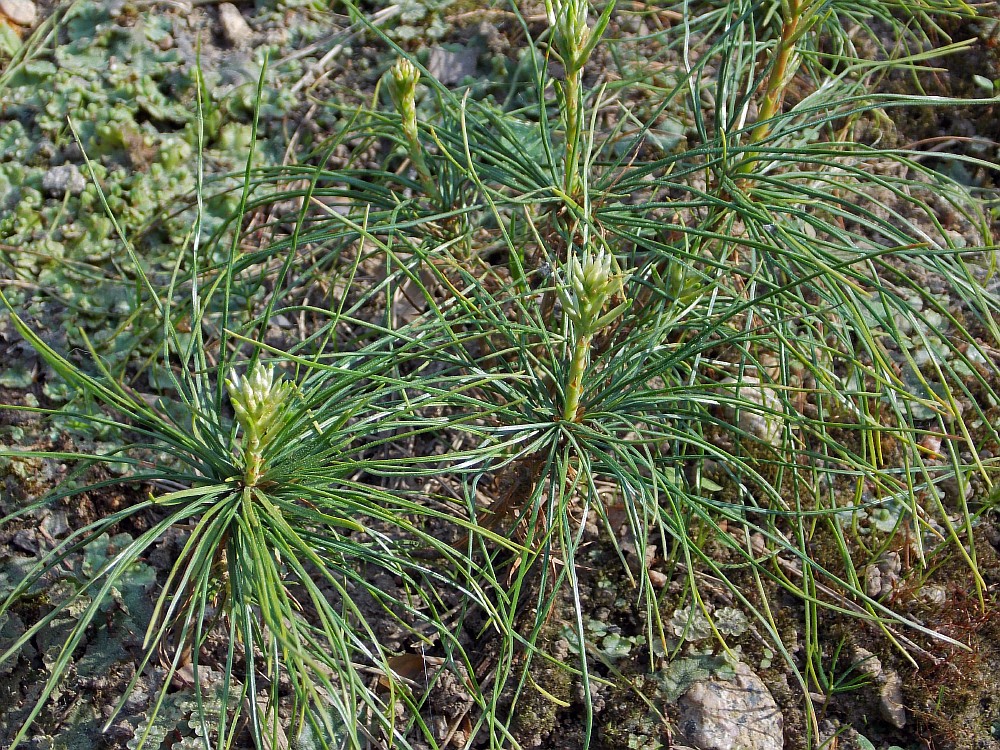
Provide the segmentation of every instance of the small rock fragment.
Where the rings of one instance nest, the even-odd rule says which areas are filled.
[[[31,0],[0,0],[0,13],[12,22],[21,26],[33,26],[37,19],[37,11],[35,3]]]
[[[881,681],[883,677],[883,667],[879,658],[870,651],[859,646],[854,646],[852,650],[853,652],[853,664],[850,666],[856,675],[867,674],[874,680]]]
[[[224,39],[233,47],[240,47],[245,45],[250,39],[252,35],[252,30],[236,6],[231,3],[222,3],[219,7],[219,18]]]
[[[50,197],[61,198],[67,194],[76,195],[82,192],[86,185],[86,180],[76,165],[69,163],[49,169],[42,178],[42,188]]]
[[[146,708],[149,701],[149,693],[142,685],[138,685],[129,695],[124,704],[125,709],[136,714],[142,711]]]
[[[678,727],[687,742],[702,750],[783,750],[782,715],[766,686],[745,664],[740,663],[735,666],[735,680],[710,679],[697,682],[681,697],[679,704],[681,712]]]
[[[880,691],[879,711],[883,719],[898,729],[902,729],[906,723],[906,712],[903,705],[902,680],[895,671],[886,671],[885,676],[885,681]]]
[[[865,575],[865,589],[867,596],[874,599],[880,596],[882,592],[881,572],[876,565],[870,565],[865,567],[864,571]]]
[[[15,533],[11,543],[13,547],[19,551],[32,555],[36,554],[39,550],[36,531],[23,529]]]
[[[902,569],[901,558],[897,552],[889,551],[873,564],[866,566],[865,571],[865,585],[867,595],[872,598],[889,594],[898,587]]]
[[[970,500],[974,494],[974,486],[967,478],[955,476],[947,478],[940,483],[939,487],[947,499],[953,501]]]
[[[649,569],[647,573],[650,583],[655,589],[661,589],[665,587],[669,581],[667,575],[660,571],[655,569]]]
[[[39,523],[39,529],[47,535],[50,539],[64,534],[70,530],[67,513],[63,510],[53,510],[45,513],[42,517]]]
[[[133,738],[136,734],[136,728],[126,719],[119,719],[108,726],[103,733],[108,740],[112,740],[124,743]]]
[[[937,585],[927,585],[920,588],[918,593],[920,598],[927,603],[935,605],[944,605],[947,601],[947,591],[943,586]]]
[[[722,405],[726,419],[731,420],[738,414],[736,421],[738,428],[772,446],[780,447],[784,428],[783,405],[774,388],[753,377],[744,377],[740,379],[728,377],[719,382],[723,391],[728,397],[742,400],[746,407],[737,410],[732,402]]]
[[[476,72],[479,50],[474,47],[459,47],[453,44],[450,49],[439,46],[431,48],[427,65],[428,71],[444,85],[453,85],[459,83],[467,76],[474,76]]]

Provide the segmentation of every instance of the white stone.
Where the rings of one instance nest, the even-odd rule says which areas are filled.
[[[37,21],[37,11],[35,3],[31,0],[0,0],[0,13],[14,23],[21,26],[31,26]]]
[[[919,588],[919,595],[922,600],[931,604],[938,605],[942,605],[946,603],[948,598],[947,590],[943,586],[937,585],[927,585]]]
[[[870,598],[874,599],[880,596],[882,592],[882,581],[881,572],[876,565],[869,565],[864,568],[865,588],[865,592]]]
[[[735,680],[712,679],[696,682],[679,700],[680,713],[678,728],[686,742],[701,750],[783,750],[782,715],[766,686],[745,664],[740,663],[735,666]]]
[[[726,395],[748,402],[746,408],[739,409],[737,425],[741,430],[776,448],[781,445],[784,428],[783,405],[774,388],[762,384],[758,378],[746,376],[739,380],[730,376],[720,382]],[[732,420],[736,415],[737,410],[732,403],[724,403],[723,410],[726,418]]]
[[[252,30],[236,6],[231,3],[222,3],[219,7],[219,18],[223,36],[232,47],[239,47],[245,45],[250,39],[252,35]]]

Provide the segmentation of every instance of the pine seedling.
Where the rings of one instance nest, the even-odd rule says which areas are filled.
[[[581,257],[572,256],[567,264],[566,279],[556,288],[571,330],[572,356],[562,417],[565,421],[577,421],[584,374],[589,361],[592,342],[595,333],[608,326],[624,313],[630,303],[622,302],[605,314],[604,307],[617,296],[624,295],[623,279],[625,275],[618,268],[617,262],[611,253],[602,249],[595,254],[588,243]]]
[[[438,200],[438,190],[427,165],[422,144],[419,139],[416,108],[416,91],[420,78],[420,71],[408,58],[400,57],[386,75],[386,85],[393,104],[401,118],[401,129],[406,142],[409,157],[428,196]]]

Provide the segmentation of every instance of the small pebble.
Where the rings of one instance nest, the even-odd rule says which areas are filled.
[[[82,192],[86,185],[86,180],[76,165],[69,163],[49,169],[42,178],[42,188],[50,197],[61,198],[67,194],[76,195]]]
[[[880,692],[879,712],[884,719],[898,729],[902,729],[906,724],[906,711],[903,705],[902,680],[895,671],[888,671],[885,676],[885,680]]]
[[[854,665],[852,668],[856,674],[866,674],[876,681],[880,681],[883,677],[883,667],[880,660],[871,652],[859,646],[853,647],[853,659]]]
[[[865,578],[865,592],[870,598],[874,599],[880,596],[882,592],[882,580],[881,571],[874,565],[869,565],[864,568]]]
[[[252,30],[236,6],[231,3],[222,3],[219,7],[219,18],[224,39],[233,47],[240,47],[245,45],[250,39],[252,35]]]
[[[928,585],[920,588],[919,593],[920,598],[931,604],[938,605],[944,605],[947,601],[947,591],[943,586],[937,585]]]
[[[19,551],[32,555],[36,554],[39,550],[36,531],[25,529],[15,533],[11,543],[13,547]]]
[[[14,23],[21,26],[31,26],[37,21],[37,11],[35,3],[31,0],[0,0],[0,13]]]

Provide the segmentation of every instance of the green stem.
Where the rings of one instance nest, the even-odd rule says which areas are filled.
[[[579,154],[579,143],[581,131],[581,103],[582,69],[568,74],[565,81],[564,118],[566,145],[566,151],[564,169],[564,192],[568,195],[572,196],[576,194],[579,168],[578,162]]]
[[[408,144],[409,156],[424,189],[427,194],[436,204],[440,205],[440,195],[424,158],[422,147],[415,127],[410,126],[404,121],[403,127],[404,135]]]
[[[569,373],[569,380],[566,392],[566,400],[562,416],[563,420],[573,422],[578,421],[577,416],[579,409],[583,378],[589,358],[592,336],[587,335],[577,337]]]
[[[244,486],[249,488],[256,486],[263,472],[263,462],[262,447],[258,438],[248,437],[244,450],[244,454],[246,462],[244,476]]]
[[[750,135],[751,148],[760,143],[770,134],[771,128],[770,120],[778,114],[794,56],[797,41],[801,35],[802,25],[805,19],[808,2],[792,0],[789,4],[789,16],[783,20],[781,35],[775,51],[775,58],[768,77],[763,98],[756,120],[756,124]],[[753,168],[756,152],[750,151],[739,169],[739,174],[746,174]]]

